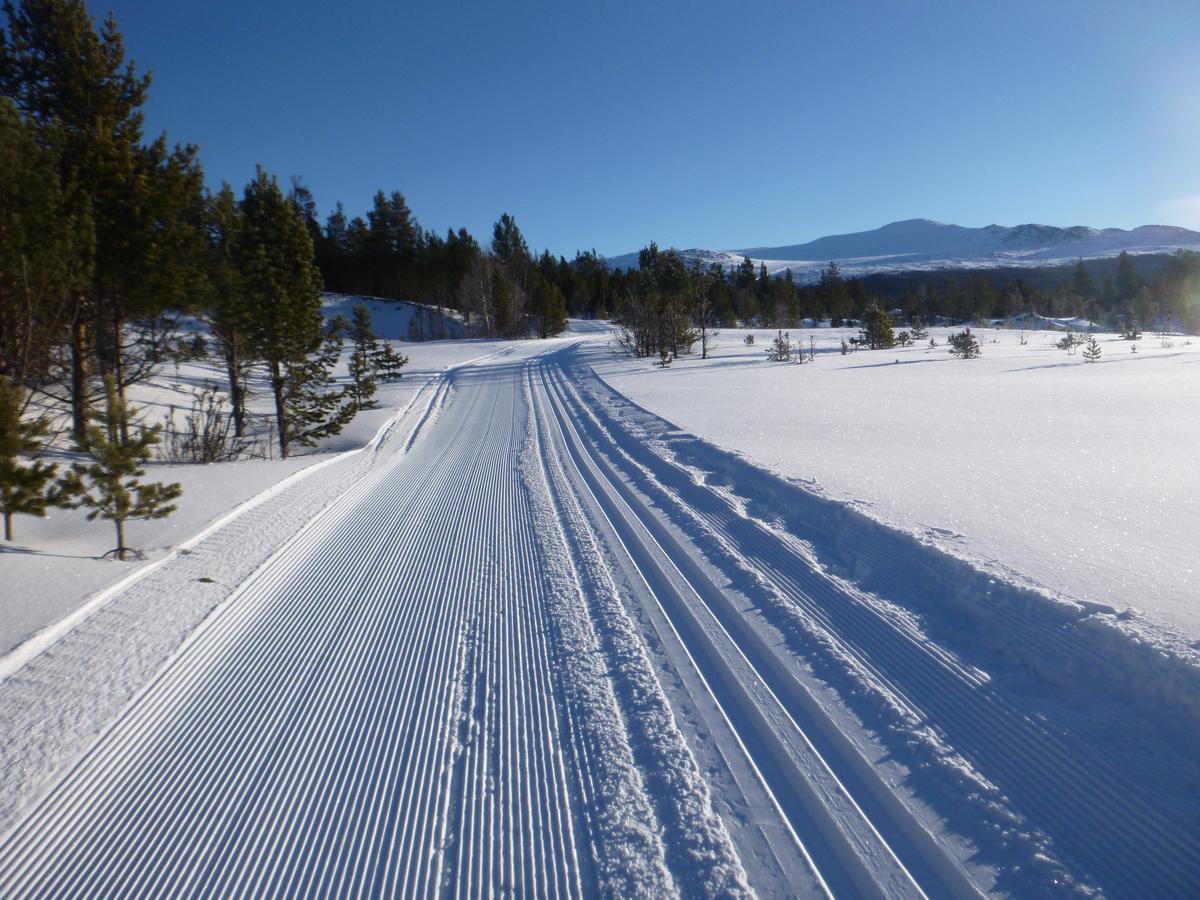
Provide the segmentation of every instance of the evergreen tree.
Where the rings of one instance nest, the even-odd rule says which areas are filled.
[[[949,338],[952,354],[961,359],[970,359],[979,357],[981,353],[981,348],[978,340],[972,333],[969,327]]]
[[[247,378],[249,366],[249,336],[252,326],[251,307],[242,293],[237,256],[240,237],[241,211],[230,185],[224,184],[219,192],[208,199],[207,212],[209,235],[208,289],[207,316],[210,329],[218,344],[226,367],[235,437],[244,437],[246,426]]]
[[[163,352],[169,331],[156,321],[167,307],[184,308],[189,287],[198,278],[203,249],[202,178],[193,147],[169,148],[163,136],[147,145],[142,142],[142,111],[151,79],[125,60],[123,40],[111,15],[97,29],[84,3],[73,0],[28,0],[6,4],[7,30],[0,42],[0,91],[59,145],[59,172],[70,210],[87,219],[83,230],[89,239],[77,249],[78,270],[87,272],[91,281],[72,290],[69,333],[70,399],[76,437],[85,430],[94,372],[115,375],[118,392],[148,374]]]
[[[893,331],[893,320],[889,314],[876,304],[867,309],[864,314],[860,333],[862,342],[870,349],[885,349],[892,348],[895,344],[895,339]]]
[[[1093,363],[1099,360],[1102,351],[1099,344],[1094,336],[1090,335],[1082,352],[1084,359],[1089,363]]]
[[[351,380],[350,393],[358,407],[365,407],[374,396],[378,381],[391,382],[401,379],[403,366],[407,364],[407,358],[395,352],[390,345],[378,338],[373,332],[369,313],[365,306],[355,305],[352,312],[352,319],[349,325],[349,337],[353,348],[349,362],[349,372]]]
[[[341,335],[336,329],[323,335],[319,276],[314,263],[311,238],[301,212],[280,190],[277,182],[259,167],[256,177],[246,188],[240,206],[242,219],[234,251],[245,308],[248,352],[267,366],[275,407],[275,415],[281,456],[288,457],[294,444],[309,445],[318,438],[338,433],[353,415],[353,401],[332,390],[331,370],[340,353]]]
[[[0,375],[0,507],[4,520],[4,540],[13,541],[13,516],[17,514],[43,515],[48,507],[63,504],[62,495],[51,485],[58,466],[37,461],[22,462],[21,456],[36,457],[43,449],[49,429],[49,422],[44,418],[23,417],[24,392],[6,376]]]
[[[374,352],[376,348],[376,339],[371,327],[370,316],[365,306],[355,305],[352,311],[352,318],[349,328],[349,336],[352,348],[348,364],[348,369],[350,380],[350,395],[358,408],[367,408],[372,402],[377,389],[377,382],[374,361]]]
[[[313,446],[318,440],[338,434],[356,415],[359,408],[352,395],[352,389],[338,389],[332,372],[341,355],[345,321],[339,318],[329,324],[317,352],[290,358],[283,362],[282,405],[285,411],[288,446]]]
[[[62,186],[59,165],[60,150],[50,128],[42,128],[21,116],[10,100],[0,97],[0,376],[9,376],[15,383],[37,388],[46,387],[55,373],[55,350],[66,338],[76,294],[90,283],[90,271],[85,264],[91,252],[90,219],[73,211],[69,194]]]
[[[539,275],[534,280],[532,292],[532,310],[536,323],[539,338],[545,338],[561,333],[567,326],[565,297],[559,287]]]
[[[493,227],[492,252],[514,282],[522,288],[528,287],[528,275],[531,267],[529,249],[515,220],[509,213],[503,213]]]
[[[784,332],[780,330],[770,346],[766,351],[768,360],[776,362],[786,362],[791,361],[793,349],[790,340],[790,334]]]
[[[73,464],[70,472],[59,481],[60,491],[73,498],[68,504],[74,508],[88,508],[88,521],[100,518],[114,522],[117,538],[115,553],[123,561],[128,551],[125,535],[125,523],[131,520],[164,518],[177,508],[170,503],[182,495],[180,484],[140,481],[145,474],[143,466],[150,458],[152,448],[160,442],[159,426],[137,429],[136,436],[131,428],[131,413],[125,401],[118,393],[115,376],[105,378],[105,406],[92,414],[92,421],[78,445],[80,450],[92,457],[92,462]]]

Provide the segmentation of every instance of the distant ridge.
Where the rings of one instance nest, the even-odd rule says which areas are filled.
[[[1100,229],[1085,226],[1057,227],[1030,223],[1009,227],[997,225],[971,228],[924,219],[910,219],[891,223],[870,231],[828,236],[802,244],[723,250],[692,249],[679,252],[688,260],[736,265],[745,256],[765,265],[772,274],[790,268],[799,280],[812,280],[832,260],[847,274],[862,275],[878,272],[956,268],[1027,267],[1056,265],[1083,259],[1106,258],[1124,251],[1137,254],[1173,252],[1181,248],[1200,250],[1200,232],[1176,226],[1148,225],[1128,230],[1114,228]],[[609,266],[624,268],[637,265],[637,253],[608,258]]]

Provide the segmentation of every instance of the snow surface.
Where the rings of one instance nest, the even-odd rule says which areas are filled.
[[[400,381],[380,386],[374,409],[361,412],[341,434],[324,441],[314,452],[306,451],[289,459],[254,459],[216,465],[168,465],[157,461],[149,464],[147,478],[181,483],[184,492],[170,518],[154,521],[133,521],[128,524],[128,543],[151,561],[160,558],[232,509],[292,474],[341,453],[365,446],[396,411],[409,403],[428,380],[453,366],[510,345],[501,342],[477,340],[406,343],[397,346],[410,360]],[[135,560],[120,562],[103,556],[115,545],[110,522],[87,522],[85,510],[51,509],[45,518],[16,516],[14,543],[0,545],[0,569],[3,573],[4,616],[0,618],[0,656],[82,604],[87,597],[121,580],[146,563]],[[173,406],[179,419],[190,409],[192,391],[209,383],[223,386],[222,372],[213,363],[190,363],[178,367],[164,366],[150,383],[133,387],[129,397],[148,423],[162,423]],[[265,449],[270,450],[270,399],[264,383],[258,378],[248,410],[257,416],[252,432],[260,435]],[[66,451],[48,457],[66,465],[75,457]],[[387,327],[387,310],[373,311]],[[345,377],[345,359],[336,373]]]
[[[889,402],[906,413],[888,420],[901,439],[918,412],[931,457],[905,460],[903,477],[870,481],[872,493],[937,484],[939,495],[980,498],[996,481],[982,467],[1009,452],[981,410],[1058,377],[1057,410],[1098,416],[1088,396],[1097,379],[1122,402],[1121,379],[1195,364],[1190,344],[1125,361],[1112,337],[1095,367],[1036,347],[985,343],[983,360],[964,362],[921,351],[836,355],[837,333],[821,330],[826,356],[802,367],[763,363],[764,332],[753,349],[727,333],[722,357],[659,369],[610,355],[605,325],[574,322],[564,339],[519,343],[453,342],[434,348],[426,383],[357,450],[323,460],[153,562],[136,578],[0,661],[0,895],[481,894],[655,896],[1189,896],[1200,881],[1200,664],[1184,645],[1155,643],[1157,622],[1032,589],[1027,575],[973,555],[971,539],[880,518],[878,508],[771,472],[678,426],[718,402],[732,442],[749,436],[849,465],[883,464],[904,447],[871,419]],[[1074,433],[1032,416],[1054,447]],[[956,445],[958,470],[940,475],[944,441]],[[609,385],[620,380],[646,395],[640,405]]]
[[[1194,462],[1200,434],[1195,398],[1200,395],[1200,339],[1147,337],[1132,346],[1113,335],[1101,335],[1102,359],[1094,365],[1052,347],[1055,333],[1026,332],[1026,346],[1014,330],[977,330],[984,353],[978,360],[958,361],[945,350],[949,329],[931,329],[939,345],[839,354],[840,340],[858,332],[815,328],[791,333],[806,348],[815,339],[818,360],[801,366],[769,363],[764,350],[777,332],[756,330],[756,345],[747,348],[740,330],[724,330],[712,359],[682,358],[663,372],[647,362],[594,355],[597,370],[611,385],[642,406],[697,435],[822,494],[848,502],[871,516],[1004,577],[1077,601],[1129,611],[1200,646],[1200,604],[1197,600],[1200,476]]]

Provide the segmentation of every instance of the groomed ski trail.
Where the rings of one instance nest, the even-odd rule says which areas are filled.
[[[210,895],[485,895],[578,896],[630,887],[653,895],[674,892],[652,816],[637,784],[599,813],[594,776],[621,768],[621,762],[579,758],[564,733],[566,716],[530,508],[518,476],[527,420],[520,389],[521,363],[456,370],[432,440],[427,429],[395,464],[367,477],[258,573],[184,647],[97,744],[0,847],[0,894],[7,896]],[[611,883],[598,876],[595,859],[614,855],[631,833],[641,840]],[[629,756],[619,732],[591,753]]]
[[[981,621],[938,620],[939,604],[978,602],[958,563],[838,511],[647,414],[596,379],[582,350],[600,346],[601,340],[536,344],[446,374],[419,427],[235,590],[140,691],[76,765],[0,840],[0,896],[592,896],[740,896],[971,897],[990,889],[1032,895],[1186,896],[1200,877],[1196,829],[1161,793],[1156,772],[1119,772],[1116,759],[1072,732],[1052,680],[1030,694],[1019,663],[979,650],[998,633],[1068,667],[1100,665],[1103,645],[1016,589],[989,586]],[[1108,695],[1084,709],[1088,728],[1141,727]],[[1186,749],[1165,741],[1158,752],[1189,767]]]

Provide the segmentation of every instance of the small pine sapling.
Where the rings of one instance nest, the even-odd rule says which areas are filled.
[[[928,333],[925,324],[920,316],[913,317],[911,329],[911,335],[914,340],[924,339]]]
[[[755,338],[752,333],[748,333],[745,337],[743,341],[745,346],[753,346],[755,343]]]
[[[1100,346],[1094,336],[1089,336],[1082,352],[1084,359],[1089,363],[1093,363],[1099,360],[1102,351]]]
[[[659,360],[654,364],[664,369],[670,366],[672,360],[671,359],[670,352],[665,348],[660,348],[659,353]]]
[[[791,360],[792,356],[792,346],[790,342],[790,333],[785,333],[780,330],[770,346],[766,351],[769,360],[776,362],[786,362]]]
[[[179,483],[144,482],[140,480],[145,474],[143,466],[150,458],[152,448],[160,442],[160,426],[133,429],[127,402],[118,395],[115,380],[109,375],[105,380],[106,404],[92,413],[92,421],[78,445],[79,449],[91,457],[91,462],[73,464],[70,472],[59,481],[60,491],[72,497],[69,505],[73,508],[88,508],[88,521],[101,518],[114,522],[118,544],[113,552],[123,561],[128,552],[125,535],[125,523],[130,520],[166,518],[176,508],[171,502],[183,494]]]
[[[981,354],[981,348],[978,340],[969,327],[949,338],[950,352],[955,356],[961,359],[969,359],[978,358]]]

